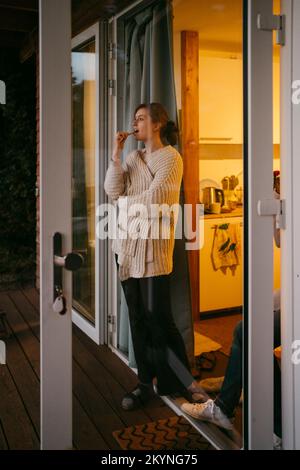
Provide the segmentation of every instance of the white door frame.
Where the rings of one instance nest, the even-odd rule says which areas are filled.
[[[129,365],[125,358],[117,348],[118,328],[118,306],[119,302],[118,287],[118,277],[116,264],[114,254],[111,249],[111,241],[108,242],[108,277],[109,281],[108,302],[108,311],[110,314],[110,320],[107,324],[107,345]],[[109,78],[116,85],[109,95],[108,108],[109,117],[108,140],[108,152],[110,156],[113,148],[113,140],[117,130],[117,121],[116,117],[117,109],[117,91],[116,89],[118,85],[117,76],[117,62],[115,54],[112,53],[109,60],[108,70]],[[108,42],[112,44],[117,44],[116,20],[116,15],[109,20]]]
[[[40,284],[41,374],[41,449],[72,449],[72,325],[71,316],[72,294],[72,283],[71,272],[63,271],[63,291],[67,301],[67,313],[62,316],[52,310],[53,300],[53,236],[55,232],[61,232],[63,239],[63,253],[72,251],[72,229],[71,222],[72,212],[71,189],[71,58],[71,0],[39,0],[39,7],[40,113]]]
[[[94,37],[95,39],[96,82],[95,91],[96,96],[95,111],[95,165],[94,169],[95,179],[95,209],[99,206],[100,202],[100,148],[99,144],[100,140],[100,128],[99,124],[100,120],[100,24],[96,23],[82,32],[72,39],[72,50]],[[103,335],[104,331],[102,318],[100,318],[101,313],[103,313],[103,308],[100,309],[100,290],[102,291],[100,284],[100,258],[101,242],[97,236],[95,236],[95,323],[94,325],[90,322],[74,308],[72,310],[72,320],[79,328],[97,344],[103,344]],[[95,235],[97,221],[95,216]],[[103,298],[101,295],[101,301]]]
[[[274,321],[273,306],[273,216],[258,216],[258,200],[273,200],[273,32],[257,29],[257,14],[261,14],[270,17],[273,13],[273,0],[248,0],[248,69],[247,74],[248,92],[248,150],[248,211],[245,207],[245,218],[248,214],[248,273],[244,273],[248,279],[248,297],[245,302],[248,313],[245,317],[244,322],[248,327],[247,337],[243,338],[246,345],[248,341],[248,374],[245,378],[245,393],[248,409],[245,415],[248,432],[248,440],[246,444],[249,449],[262,449],[267,450],[273,448],[273,326]]]
[[[299,246],[300,234],[300,219],[299,215],[300,193],[300,187],[297,179],[300,174],[300,163],[299,159],[300,147],[300,104],[293,104],[292,100],[293,88],[293,82],[300,79],[300,2],[293,0],[282,0],[282,14],[286,15],[286,44],[281,53],[281,187],[281,196],[286,202],[286,230],[281,232],[281,287],[282,291],[281,300],[282,367],[282,407],[283,429],[283,449],[289,449],[300,450],[300,365],[294,365],[292,361],[293,342],[300,339],[300,319],[299,315],[300,295],[300,250]],[[299,102],[299,90],[297,94]],[[297,357],[299,363],[299,352]]]

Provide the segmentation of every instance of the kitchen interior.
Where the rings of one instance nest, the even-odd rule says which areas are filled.
[[[204,243],[192,264],[197,265],[198,272],[190,271],[192,294],[196,363],[201,378],[223,376],[230,352],[234,327],[242,319],[243,303],[243,208],[244,186],[243,163],[243,68],[242,27],[243,21],[242,0],[175,0],[173,4],[173,47],[177,105],[182,122],[183,136],[182,150],[185,170],[184,191],[190,201],[204,203]],[[274,147],[273,174],[280,178],[280,132],[279,128],[280,64],[279,46],[274,45],[273,61]],[[274,289],[280,288],[280,251],[274,244]],[[280,0],[274,0],[274,14],[280,14]],[[192,192],[188,193],[190,186],[196,186],[196,193],[193,200]]]

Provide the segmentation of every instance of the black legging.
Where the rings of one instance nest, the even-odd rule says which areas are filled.
[[[151,383],[153,378],[157,377],[157,389],[159,394],[164,395],[179,392],[192,383],[193,379],[183,339],[174,321],[171,310],[170,287],[170,274],[146,278],[130,278],[121,282],[128,307],[133,346],[138,372],[138,377],[141,383]],[[173,367],[172,357],[179,360],[176,365],[182,366],[180,372],[176,374],[176,367]]]

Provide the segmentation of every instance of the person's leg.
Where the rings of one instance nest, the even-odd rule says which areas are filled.
[[[237,326],[234,335],[234,339],[230,357],[222,388],[220,393],[215,401],[216,405],[218,405],[226,415],[230,417],[234,415],[234,411],[239,402],[240,395],[242,390],[242,321]],[[275,357],[274,359],[274,427],[275,433],[279,436],[281,436],[281,375],[279,366]],[[274,312],[274,348],[278,347],[281,343],[280,324],[280,310]]]
[[[152,380],[155,376],[152,365],[147,356],[148,345],[149,343],[148,330],[146,326],[146,320],[140,299],[138,279],[128,278],[130,279],[121,282],[128,308],[130,325],[136,364],[137,362],[138,377],[139,381],[132,391],[129,392],[124,395],[121,405],[124,410],[132,410],[148,402],[154,395],[153,385]]]
[[[234,334],[230,357],[228,363],[222,388],[214,403],[220,407],[223,412],[229,417],[234,416],[235,408],[238,406],[242,389],[242,348],[243,340],[242,336],[243,326],[242,321],[237,324]]]
[[[153,361],[155,366],[157,381],[157,389],[160,394],[169,394],[181,391],[186,387],[186,381],[190,383],[188,376],[190,372],[190,366],[183,339],[174,321],[171,310],[170,287],[170,275],[164,275],[148,278],[140,279],[141,293],[144,307],[148,320],[148,325],[152,335],[152,343]],[[171,365],[175,363],[173,353],[183,366],[185,371],[184,377],[177,377],[178,368],[173,369]],[[192,381],[193,376],[189,375]]]
[[[231,419],[234,415],[235,409],[237,407],[242,389],[242,347],[243,343],[242,332],[242,322],[240,322],[235,329],[233,342],[230,356],[222,388],[220,393],[214,402],[211,398],[206,403],[194,405],[188,404],[182,404],[183,411],[198,419],[211,422],[227,429],[230,429],[232,425]],[[276,359],[274,356],[274,431],[277,436],[281,438],[282,434],[281,401],[281,373]],[[278,347],[281,343],[280,324],[280,309],[274,312],[274,348]]]
[[[141,303],[139,284],[139,279],[130,278],[121,282],[128,308],[130,325],[134,351],[136,363],[137,363],[138,377],[139,381],[144,384],[152,384],[152,380],[155,376],[152,364],[147,356],[147,352],[149,348],[149,343],[151,340],[147,326],[147,319],[144,313],[143,307]]]
[[[168,345],[167,350],[167,361],[172,370],[180,381],[184,388],[181,392],[183,396],[192,402],[204,402],[210,398],[208,394],[204,390],[200,384],[194,378],[191,373],[179,359],[172,349]]]
[[[209,398],[205,403],[197,404],[183,403],[181,408],[184,412],[197,419],[204,421],[213,423],[220,427],[229,430],[233,430],[233,424],[232,420],[236,406],[238,405],[242,388],[242,322],[239,322],[235,329],[233,341],[231,349],[231,353],[227,367],[223,384],[220,392],[215,401]]]
[[[279,365],[275,356],[274,357],[274,431],[277,436],[281,438],[282,436],[282,427],[281,404],[281,371]],[[276,310],[274,313],[274,348],[275,348],[281,345],[281,339],[280,316],[280,310]]]
[[[190,371],[190,368],[187,368],[178,357],[170,347],[167,347],[167,361],[173,371],[176,375],[181,381],[184,386],[184,387],[189,388],[194,381],[195,380]]]
[[[274,349],[281,345],[281,323],[280,325],[281,319],[281,312],[279,308],[278,310],[274,310]]]

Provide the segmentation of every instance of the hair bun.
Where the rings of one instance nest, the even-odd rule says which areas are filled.
[[[177,126],[174,121],[170,120],[168,121],[167,122],[166,127],[169,132],[178,133],[178,129]]]
[[[170,144],[175,146],[178,141],[178,129],[174,121],[172,120],[168,120],[164,128],[164,136],[168,142]]]

